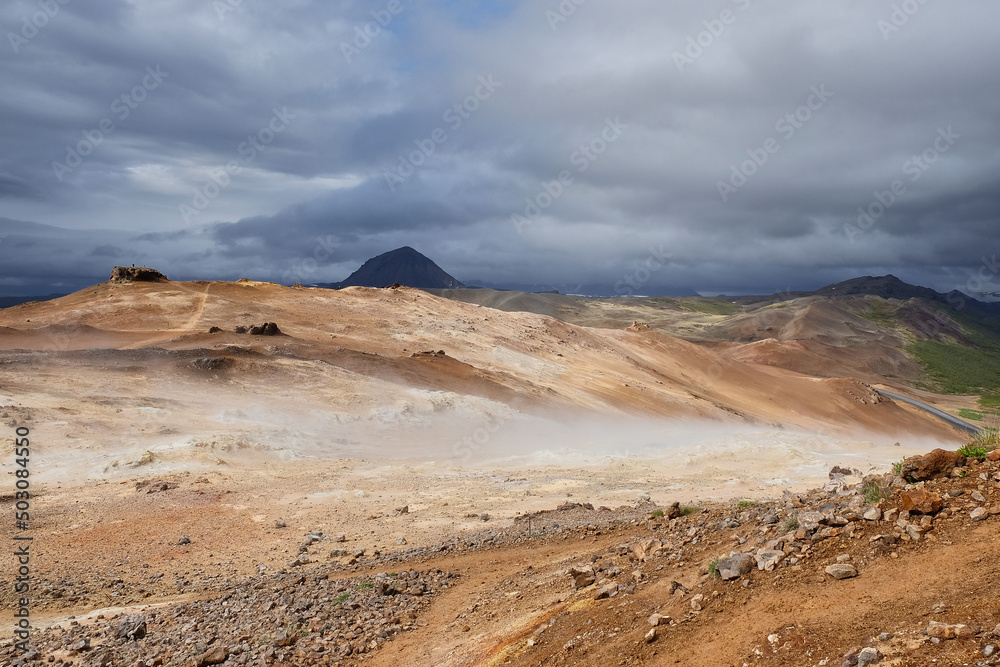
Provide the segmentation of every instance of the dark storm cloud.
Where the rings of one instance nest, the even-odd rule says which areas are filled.
[[[998,252],[1000,169],[1000,46],[993,34],[1000,7],[973,0],[951,2],[717,0],[707,3],[405,0],[368,3],[301,1],[290,4],[221,0],[68,2],[42,21],[38,3],[19,0],[0,9],[4,39],[0,108],[0,238],[1,290],[104,279],[112,262],[148,263],[177,278],[252,278],[307,282],[340,280],[368,257],[400,245],[415,246],[463,281],[572,286],[640,281],[639,293],[681,286],[726,293],[807,289],[860,274],[888,273],[945,290],[962,285]]]

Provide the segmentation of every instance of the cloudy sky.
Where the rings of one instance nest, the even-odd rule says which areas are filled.
[[[859,275],[890,273],[941,290],[1000,291],[995,258],[1000,249],[1000,4],[986,0],[697,0],[376,0],[290,0],[274,4],[259,0],[11,0],[0,6],[0,294],[64,291],[105,279],[115,263],[150,265],[177,279],[254,279],[309,283],[341,280],[369,257],[402,245],[414,246],[466,283],[562,287],[599,284],[617,292],[655,293],[682,286],[708,293],[760,293],[813,288]]]

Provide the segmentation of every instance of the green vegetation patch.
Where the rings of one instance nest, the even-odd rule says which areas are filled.
[[[944,393],[961,394],[985,392],[990,395],[1000,390],[1000,342],[990,341],[981,347],[969,347],[954,343],[947,343],[925,340],[916,340],[909,345],[908,350],[924,368],[929,377],[933,379]]]
[[[742,312],[742,309],[737,305],[723,299],[715,298],[704,298],[700,299],[684,299],[680,301],[680,306],[690,311],[714,315],[733,315]]]
[[[959,416],[963,419],[981,421],[983,420],[983,413],[975,410],[963,408],[959,412]]]
[[[1000,408],[1000,393],[995,394],[985,394],[980,397],[978,401],[978,405],[988,408]]]
[[[900,320],[898,316],[898,307],[882,299],[872,301],[867,309],[858,313],[863,318],[878,325],[889,328],[894,328],[898,326]]]
[[[957,453],[961,456],[971,458],[983,459],[989,454],[991,450],[985,447],[970,443],[957,450]]]

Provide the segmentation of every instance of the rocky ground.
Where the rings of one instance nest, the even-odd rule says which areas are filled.
[[[31,654],[15,656],[11,645],[0,648],[0,664],[108,665],[381,664],[525,665],[650,664],[717,665],[1000,665],[1000,600],[996,583],[1000,580],[1000,450],[981,461],[938,450],[906,461],[895,473],[863,476],[856,470],[834,467],[824,488],[774,499],[688,506],[641,497],[635,504],[614,509],[576,501],[502,521],[482,521],[483,529],[458,539],[377,553],[350,547],[342,535],[281,533],[296,543],[283,564],[244,576],[191,572],[191,591],[150,605],[121,606],[75,617],[55,614],[58,608],[76,609],[67,594],[87,597],[65,582],[48,582],[49,627],[34,634]],[[92,581],[85,588],[116,583]]]

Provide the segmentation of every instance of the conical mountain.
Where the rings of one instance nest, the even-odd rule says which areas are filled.
[[[464,287],[462,283],[447,273],[428,257],[408,246],[404,246],[369,259],[345,280],[332,286],[339,288],[351,286],[382,287],[398,283],[406,286],[425,289],[452,289]]]

